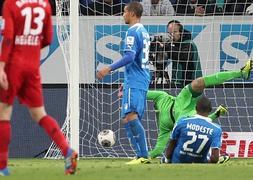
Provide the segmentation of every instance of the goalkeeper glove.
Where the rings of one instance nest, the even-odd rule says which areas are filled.
[[[221,105],[216,109],[215,114],[218,118],[219,117],[222,115],[225,115],[228,111],[228,110],[225,105]]]

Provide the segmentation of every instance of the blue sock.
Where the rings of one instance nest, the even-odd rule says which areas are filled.
[[[137,137],[137,142],[139,145],[141,152],[141,157],[148,158],[148,151],[146,139],[145,131],[141,123],[138,119],[134,119],[136,120],[129,121],[129,123],[133,133],[133,135]]]
[[[124,127],[126,131],[127,136],[136,153],[137,157],[141,157],[141,153],[140,148],[136,140],[136,139],[133,134],[130,126],[129,122],[125,124]]]

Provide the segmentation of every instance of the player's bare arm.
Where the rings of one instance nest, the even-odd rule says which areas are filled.
[[[169,142],[168,148],[166,150],[166,154],[165,154],[167,159],[170,160],[172,156],[174,150],[177,142],[177,140],[172,140],[172,138]]]

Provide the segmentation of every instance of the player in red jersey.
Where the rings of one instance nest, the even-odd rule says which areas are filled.
[[[0,175],[6,176],[10,174],[8,168],[8,149],[11,138],[11,127],[10,122],[14,98],[17,97],[21,103],[27,106],[31,115],[32,119],[38,123],[58,146],[61,150],[65,158],[65,174],[75,174],[77,163],[77,153],[71,149],[58,124],[55,119],[54,119],[46,113],[44,106],[41,82],[41,78],[39,69],[40,63],[40,54],[41,48],[47,46],[52,42],[53,34],[53,29],[51,17],[51,7],[48,0],[35,0],[31,1],[23,0],[5,0],[3,7],[2,42],[0,61],[0,133]]]

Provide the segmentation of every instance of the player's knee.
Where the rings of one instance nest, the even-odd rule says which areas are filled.
[[[39,122],[39,120],[44,116],[39,115],[41,114],[35,113],[30,113],[31,117],[35,122]]]
[[[204,80],[201,76],[201,78],[198,78],[192,81],[191,86],[193,91],[198,92],[203,92],[203,91],[205,87]]]
[[[133,112],[132,112],[128,114],[127,114],[125,118],[124,117],[124,121],[129,122],[129,121],[137,119],[138,117],[137,113]]]
[[[4,103],[0,103],[0,119],[3,119],[10,120],[12,111],[12,105],[9,105]]]
[[[42,117],[46,116],[46,112],[45,112],[44,108],[31,108],[29,109],[31,117],[35,122],[39,122],[41,118],[44,118]]]

